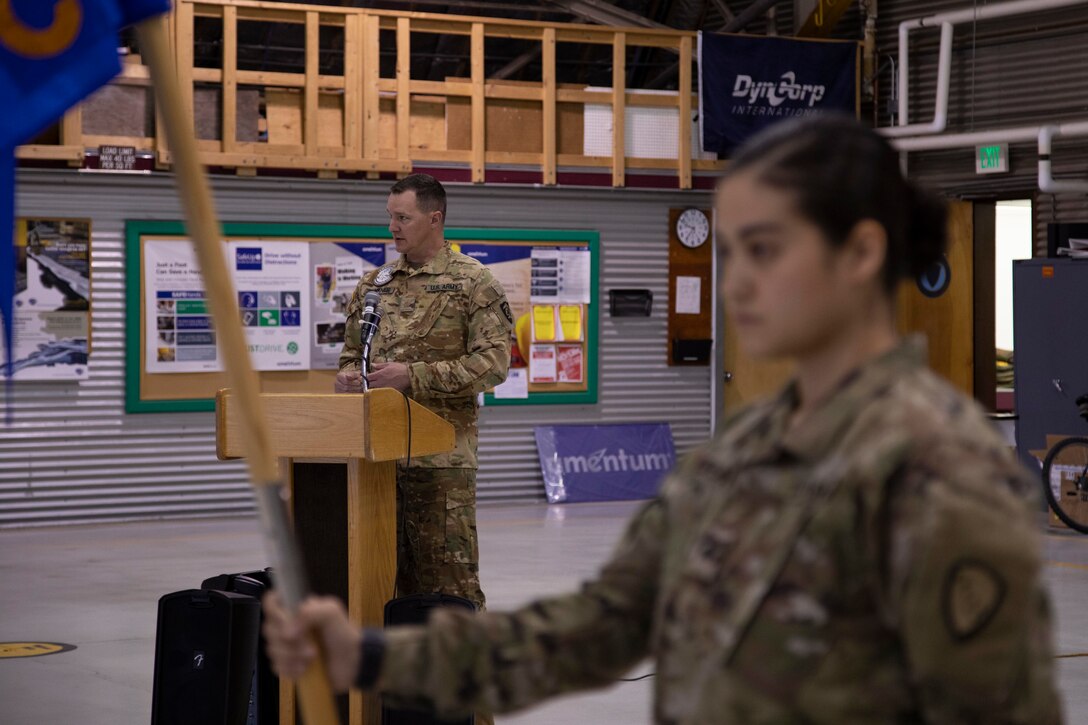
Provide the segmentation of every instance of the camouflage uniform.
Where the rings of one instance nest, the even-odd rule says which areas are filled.
[[[957,723],[1048,725],[1061,722],[1053,678],[1048,599],[1040,580],[1040,554],[1033,505],[1035,487],[976,405],[923,367],[924,346],[911,341],[860,369],[809,417],[790,428],[795,389],[736,414],[713,441],[697,450],[667,480],[659,497],[638,512],[607,565],[579,593],[542,600],[510,614],[438,612],[426,627],[390,629],[377,687],[389,702],[431,702],[448,715],[483,706],[501,713],[559,693],[607,685],[648,655],[656,664],[654,722],[676,724],[730,723],[735,725]]]
[[[441,592],[463,596],[482,608],[485,602],[479,584],[475,508],[475,485],[477,462],[477,394],[505,380],[509,364],[512,321],[504,291],[491,273],[476,260],[452,251],[448,242],[430,262],[413,269],[405,258],[363,276],[349,304],[345,346],[339,360],[340,370],[359,369],[361,352],[360,323],[363,296],[372,289],[381,293],[382,321],[372,343],[371,362],[401,362],[409,365],[410,396],[454,425],[457,445],[452,452],[412,459],[398,469],[398,595]]]

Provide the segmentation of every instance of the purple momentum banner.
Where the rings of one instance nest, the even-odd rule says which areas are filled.
[[[856,112],[858,44],[852,41],[816,41],[769,37],[716,34],[700,32],[699,39],[700,126],[704,150],[728,154],[756,132],[783,119],[808,115],[823,111]]]
[[[643,499],[655,497],[663,477],[674,467],[676,456],[670,426],[666,423],[650,424],[541,426],[534,428],[548,503]]]

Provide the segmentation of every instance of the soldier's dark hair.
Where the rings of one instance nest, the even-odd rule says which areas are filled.
[[[440,182],[432,176],[420,173],[409,175],[395,183],[390,189],[390,194],[399,194],[409,191],[414,191],[417,205],[423,212],[442,211],[444,221],[446,217],[446,191]]]
[[[799,212],[821,229],[832,246],[841,246],[859,220],[872,219],[884,226],[889,244],[882,278],[887,291],[893,292],[900,278],[919,275],[941,259],[947,243],[947,209],[943,200],[902,176],[897,153],[883,137],[848,115],[825,114],[779,123],[751,139],[732,158],[725,178],[751,172],[759,182],[793,195]]]

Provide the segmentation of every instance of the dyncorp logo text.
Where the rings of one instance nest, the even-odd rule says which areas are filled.
[[[751,75],[737,74],[732,93],[734,98],[746,98],[749,105],[755,105],[760,99],[765,99],[765,103],[773,108],[777,108],[787,101],[798,102],[812,108],[824,98],[827,90],[825,85],[797,83],[795,72],[785,72],[778,80],[755,80]]]

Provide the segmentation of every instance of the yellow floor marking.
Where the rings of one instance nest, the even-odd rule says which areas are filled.
[[[1047,564],[1049,566],[1055,566],[1060,567],[1081,569],[1088,570],[1088,564],[1081,564],[1077,563],[1065,562],[1048,561]]]
[[[11,658],[34,657],[68,651],[76,647],[70,645],[55,643],[29,642],[0,642],[0,659]]]

